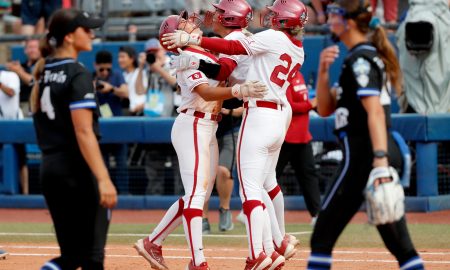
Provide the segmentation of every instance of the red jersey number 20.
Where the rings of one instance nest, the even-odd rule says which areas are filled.
[[[301,66],[298,62],[291,70],[292,60],[291,56],[285,53],[281,55],[279,59],[283,61],[288,66],[284,65],[279,65],[275,67],[270,77],[270,80],[281,88],[282,88],[287,79],[290,82],[295,76],[296,72],[298,72],[301,67]],[[280,73],[286,76],[287,75],[286,79],[282,79],[279,77]]]

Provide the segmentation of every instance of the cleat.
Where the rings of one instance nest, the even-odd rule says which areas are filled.
[[[281,255],[278,252],[274,251],[271,256],[272,264],[269,269],[270,270],[278,270],[282,269],[282,268],[285,264],[286,259]]]
[[[210,226],[208,219],[209,218],[203,218],[202,221],[202,233],[203,235],[207,235],[210,234],[211,231]]]
[[[275,251],[279,253],[280,255],[284,256],[286,260],[287,260],[294,256],[296,252],[296,251],[295,247],[291,244],[290,243],[286,236],[282,241],[280,247],[275,246]]]
[[[148,237],[147,237],[143,239],[139,239],[134,245],[134,248],[138,251],[139,255],[143,256],[150,264],[152,269],[164,270],[168,270],[169,269],[165,262],[163,257],[162,254],[162,247],[152,243],[149,241]]]
[[[300,241],[294,236],[289,234],[285,234],[284,239],[287,239],[289,243],[295,247],[296,247],[300,245]]]
[[[207,262],[204,262],[202,263],[198,266],[194,266],[192,261],[192,259],[188,265],[187,265],[185,269],[188,270],[210,270],[209,266],[208,266]]]
[[[261,252],[257,258],[253,260],[252,260],[249,258],[247,258],[246,263],[244,270],[268,270],[270,267],[272,263],[272,260],[263,252]]]
[[[231,211],[228,209],[220,208],[219,211],[219,230],[222,231],[228,231],[233,230],[234,226],[232,219]]]

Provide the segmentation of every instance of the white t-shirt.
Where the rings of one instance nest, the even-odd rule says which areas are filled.
[[[208,84],[213,87],[217,86],[219,82],[215,80],[207,78],[205,74],[201,71],[192,69],[188,69],[188,70],[177,72],[177,82],[181,90],[181,94],[182,98],[181,104],[177,110],[179,113],[185,109],[193,109],[197,111],[208,113],[214,112],[216,107],[219,105],[219,101],[206,101],[199,95],[194,91],[193,91],[196,86],[203,84]],[[193,54],[198,58],[213,63],[217,63],[217,60],[215,56],[207,52],[191,48],[184,49],[189,54]]]
[[[134,71],[128,73],[128,72],[124,71],[123,73],[124,79],[128,87],[129,95],[129,107],[130,111],[135,111],[136,107],[145,103],[146,101],[146,94],[137,94],[136,89],[136,82],[139,70],[137,67]],[[148,85],[148,77],[147,73],[144,69],[142,72],[142,77],[144,89],[146,89],[147,91]]]
[[[0,71],[0,82],[4,85],[14,90],[14,95],[11,97],[6,94],[3,90],[0,90],[0,119],[19,119],[23,118],[23,116],[19,106],[19,102],[20,98],[19,99],[20,89],[20,79],[16,73],[9,71]]]
[[[292,78],[302,65],[304,61],[304,51],[301,42],[292,40],[283,32],[270,29],[239,40],[251,58],[251,62],[247,78],[247,80],[255,80],[264,83],[269,89],[268,94],[262,99],[280,104],[287,105],[286,91],[289,85],[288,77]],[[256,98],[249,98],[249,105],[254,107]]]
[[[251,57],[248,55],[232,55],[220,54],[218,58],[229,58],[233,60],[238,64],[228,78],[229,82],[229,86],[232,86],[236,84],[241,84],[248,80],[247,78],[248,74],[249,68],[252,63]],[[245,39],[246,35],[240,30],[236,30],[227,35],[224,39],[229,40],[234,40]]]

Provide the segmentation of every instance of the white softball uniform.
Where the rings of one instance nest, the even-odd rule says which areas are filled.
[[[203,72],[196,70],[186,70],[177,73],[177,82],[181,89],[181,95],[182,99],[181,104],[177,110],[180,114],[177,117],[173,125],[171,138],[179,160],[180,170],[185,192],[185,208],[192,208],[203,209],[203,203],[207,194],[209,196],[212,189],[212,183],[215,178],[218,157],[217,140],[215,134],[218,125],[217,121],[213,120],[217,114],[213,113],[220,111],[220,102],[214,101],[209,102],[204,100],[201,96],[194,91],[194,88],[202,84],[208,84],[211,86],[217,86],[219,82],[208,78]],[[196,56],[200,59],[211,62],[216,62],[216,58],[212,54],[191,48],[187,48],[185,51]]]
[[[290,79],[300,69],[304,59],[304,52],[300,41],[291,39],[286,33],[270,29],[239,40],[251,58],[252,63],[248,73],[247,80],[254,80],[262,82],[268,86],[270,92],[262,99],[250,98],[246,99],[246,106],[241,127],[237,150],[238,174],[241,180],[241,194],[243,201],[256,199],[261,200],[260,192],[263,186],[268,192],[277,186],[275,174],[275,168],[283,141],[292,116],[292,111],[286,96],[286,92]]]
[[[247,77],[249,70],[251,64],[253,64],[250,55],[232,55],[220,54],[218,58],[228,58],[234,60],[238,64],[228,78],[229,86],[232,86],[236,84],[241,84],[248,80]],[[227,35],[224,39],[229,40],[238,40],[246,38],[246,35],[240,29],[234,31]]]

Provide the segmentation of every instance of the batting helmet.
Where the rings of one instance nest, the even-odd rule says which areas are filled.
[[[226,27],[238,27],[243,28],[248,26],[249,21],[251,21],[253,17],[252,7],[244,0],[222,0],[217,4],[212,4],[216,9],[222,11],[218,18],[221,24]]]
[[[182,11],[179,15],[171,15],[166,18],[161,24],[159,32],[159,40],[161,41],[162,38],[164,34],[176,32],[174,31],[179,30],[184,30],[186,23],[183,28],[184,29],[179,29],[179,26],[181,22],[185,21],[189,21],[195,25],[194,29],[199,28],[201,23],[202,23],[199,17],[195,14],[191,15],[190,17],[186,11]],[[178,53],[177,48],[171,49],[170,49],[165,45],[161,43],[161,46],[168,51],[175,52],[173,53]]]
[[[272,6],[266,7],[273,13],[271,16],[271,21],[272,27],[279,29],[292,29],[298,27],[296,26],[303,28],[306,23],[308,19],[307,9],[303,3],[298,0],[276,0]]]

